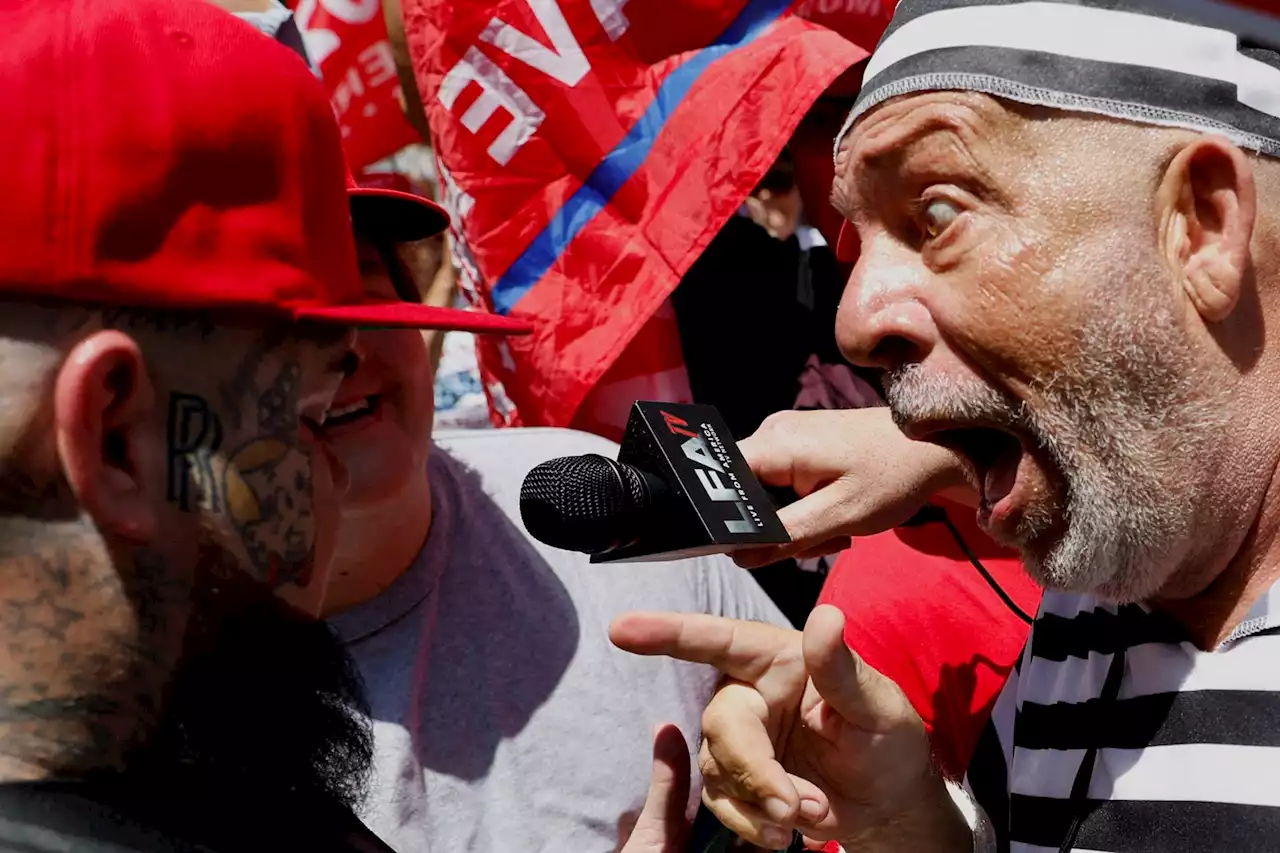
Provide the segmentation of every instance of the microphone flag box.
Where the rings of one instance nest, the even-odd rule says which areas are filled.
[[[749,468],[722,417],[714,407],[696,404],[639,401],[634,404],[617,460],[661,477],[670,491],[660,520],[662,529],[647,531],[641,541],[592,556],[591,563],[667,560],[727,552],[757,546],[784,544],[791,541],[766,491]]]

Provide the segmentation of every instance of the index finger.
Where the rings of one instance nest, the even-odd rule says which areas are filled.
[[[738,447],[753,474],[763,483],[769,486],[783,488],[792,487],[795,479],[792,453],[788,447],[780,446],[776,436],[771,434],[763,435],[759,432],[740,441]]]
[[[616,617],[610,627],[610,640],[619,648],[635,654],[651,656],[663,655],[691,662],[711,665],[730,677],[750,683],[762,677],[780,657],[793,657],[801,638],[800,632],[764,624],[702,614],[670,613],[631,613]]]

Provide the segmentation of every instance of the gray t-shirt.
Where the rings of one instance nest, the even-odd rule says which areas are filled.
[[[483,851],[605,853],[617,849],[620,826],[630,827],[647,791],[653,725],[665,722],[678,724],[693,748],[717,675],[710,667],[628,655],[609,644],[606,627],[616,614],[632,610],[701,612],[788,625],[784,617],[749,576],[726,558],[704,558],[665,564],[592,566],[585,555],[559,551],[531,540],[519,522],[518,495],[525,472],[554,457],[587,453],[616,454],[616,445],[591,435],[556,428],[457,432],[440,434],[429,465],[435,516],[427,543],[413,566],[378,598],[333,619],[366,679],[375,721],[376,778],[363,816],[370,827],[400,853]]]

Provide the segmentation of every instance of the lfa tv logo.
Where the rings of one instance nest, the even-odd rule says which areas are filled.
[[[729,457],[718,437],[713,432],[708,436],[693,430],[688,422],[663,410],[662,415],[669,432],[684,439],[681,444],[683,456],[698,466],[694,472],[708,499],[714,503],[733,509],[735,517],[723,520],[728,532],[737,535],[751,535],[761,532],[763,524],[753,504],[749,503],[737,475],[726,467]]]

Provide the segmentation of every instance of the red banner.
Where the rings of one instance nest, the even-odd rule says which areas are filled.
[[[875,47],[891,19],[898,0],[799,0],[795,8],[795,15],[829,28],[856,44],[871,50]]]
[[[294,6],[297,25],[304,38],[310,59],[318,66],[329,93],[342,132],[344,148],[350,167],[356,171],[412,143],[422,141],[403,114],[403,100],[380,0],[298,0]]]
[[[496,408],[527,424],[567,425],[587,394],[672,291],[685,272],[770,166],[809,107],[834,79],[867,54],[831,31],[796,18],[787,0],[404,0],[406,33],[440,165],[441,183],[455,221],[454,248],[463,270],[462,285],[489,308],[533,320],[538,330],[527,339],[482,343],[481,354]],[[732,329],[707,329],[733,347]]]

